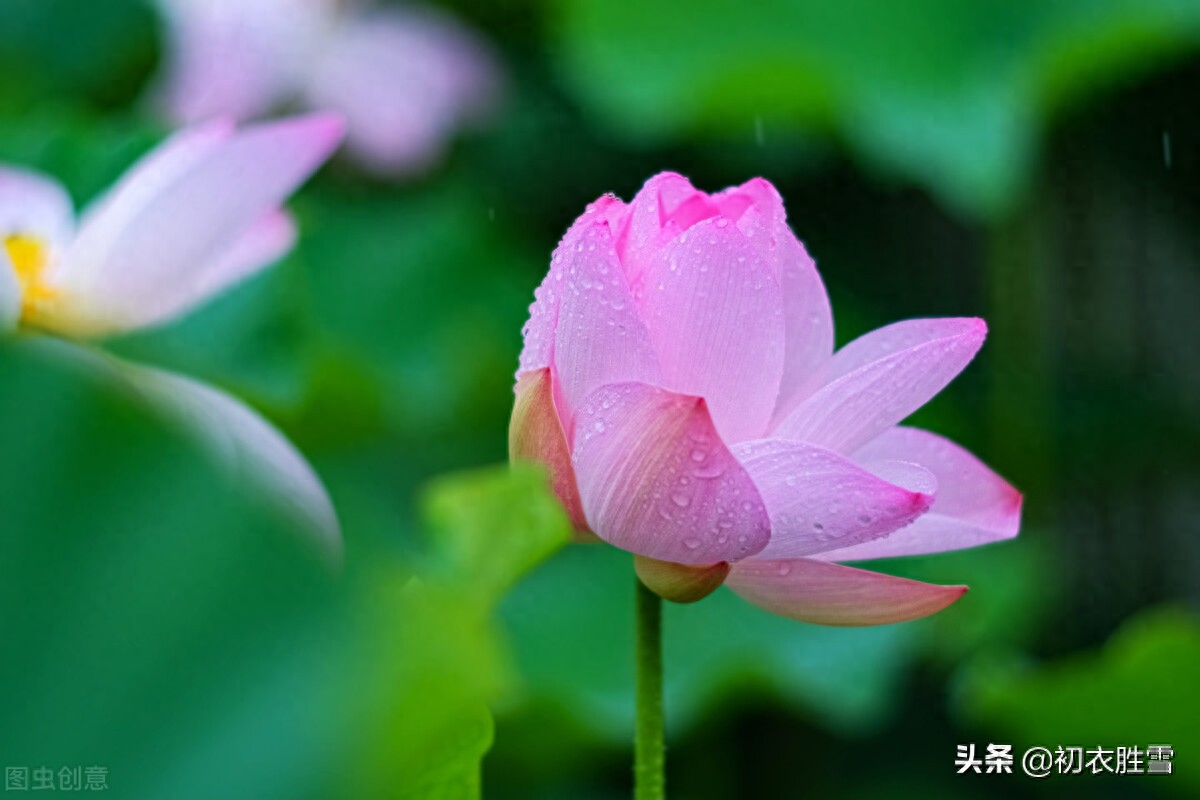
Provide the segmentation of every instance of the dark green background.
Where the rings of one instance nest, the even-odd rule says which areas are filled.
[[[441,168],[404,186],[380,182],[337,159],[294,199],[303,240],[281,265],[168,327],[105,344],[123,356],[207,379],[252,403],[294,439],[327,483],[346,530],[347,575],[332,580],[276,520],[154,417],[23,340],[0,345],[0,761],[7,765],[109,765],[112,797],[469,797],[478,791],[478,759],[492,735],[482,701],[495,709],[495,743],[482,768],[487,797],[602,798],[628,795],[632,668],[630,559],[604,546],[569,546],[500,599],[508,583],[562,539],[562,522],[530,476],[472,472],[428,487],[434,476],[502,462],[520,327],[556,240],[590,200],[609,190],[628,199],[654,171],[676,169],[709,191],[762,174],[784,194],[792,227],[816,258],[833,300],[839,343],[897,318],[983,315],[992,333],[976,362],[913,420],[963,442],[1026,493],[1022,537],[994,548],[883,565],[896,573],[973,587],[956,607],[920,623],[861,630],[820,629],[768,616],[725,593],[666,614],[670,785],[673,797],[1143,797],[1200,794],[1200,623],[1200,314],[1200,4],[1189,0],[696,2],[678,5],[631,0],[471,3],[449,3],[493,40],[508,76],[501,111],[485,130],[462,136]],[[0,7],[0,159],[48,171],[84,204],[167,132],[147,114],[141,94],[160,57],[156,17],[136,0],[5,0]],[[956,744],[1174,746],[1176,775],[1066,778],[953,774]],[[420,597],[403,588],[414,570],[427,576]]]

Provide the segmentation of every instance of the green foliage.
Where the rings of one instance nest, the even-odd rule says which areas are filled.
[[[488,608],[499,601],[519,578],[571,540],[572,530],[565,512],[548,489],[544,469],[519,464],[500,476],[494,469],[473,475],[439,479],[427,492],[425,506],[425,517],[432,534],[433,550],[440,556],[439,571],[458,583],[458,591],[477,597]]]
[[[897,683],[929,629],[925,623],[854,630],[807,626],[768,614],[744,602],[724,589],[699,603],[683,606],[668,603],[664,610],[665,688],[669,726],[678,732],[687,728],[705,711],[755,687],[809,711],[835,729],[850,731],[877,728],[888,716]],[[578,545],[567,549],[520,585],[503,602],[500,613],[511,634],[529,701],[544,706],[567,708],[571,717],[595,733],[623,742],[632,730],[633,633],[633,564],[630,555],[606,545]]]
[[[222,797],[478,796],[479,762],[491,741],[491,721],[484,707],[509,681],[506,660],[488,617],[496,594],[567,538],[567,524],[536,472],[509,475],[507,468],[442,480],[429,496],[432,559],[443,569],[414,580],[411,569],[386,552],[353,552],[344,576],[333,575],[283,522],[227,481],[169,428],[161,427],[104,383],[20,342],[0,348],[0,436],[6,451],[0,466],[0,507],[5,508],[0,558],[0,634],[0,705],[6,709],[0,749],[13,766],[105,765],[114,797]],[[520,537],[492,535],[517,530]]]
[[[1194,709],[1200,706],[1200,690],[1194,678],[1200,662],[1200,622],[1194,613],[1174,607],[1149,610],[1127,621],[1100,652],[1076,655],[1039,665],[1006,663],[997,659],[978,664],[965,675],[958,693],[962,711],[974,723],[1016,738],[1018,750],[1032,745],[1097,747],[1172,745],[1180,759],[1200,748]],[[1170,777],[1161,779],[1160,790],[1193,796],[1200,788],[1200,775],[1179,763]]]
[[[1072,0],[1066,2],[925,0],[901,3],[884,0],[845,0],[838,2],[703,0],[675,10],[637,0],[559,0],[557,29],[563,65],[574,87],[597,121],[634,140],[651,141],[697,133],[730,141],[752,142],[757,127],[790,139],[813,129],[833,135],[868,168],[901,175],[926,187],[951,208],[974,215],[994,215],[1011,207],[1030,181],[1046,116],[1073,100],[1200,43],[1200,5],[1188,0]]]

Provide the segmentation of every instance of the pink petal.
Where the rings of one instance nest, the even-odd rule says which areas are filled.
[[[560,408],[565,428],[570,431],[575,413],[583,399],[602,385],[628,382],[661,384],[661,375],[648,333],[641,320],[617,258],[612,235],[606,222],[598,220],[593,224],[575,227],[571,238],[564,243],[565,279],[561,282],[562,291],[555,340],[554,363],[561,399]]]
[[[274,210],[262,216],[232,244],[220,258],[212,263],[209,270],[204,272],[207,293],[213,293],[224,287],[277,261],[288,253],[294,247],[298,234],[296,223],[288,211]]]
[[[733,445],[731,450],[752,478],[769,512],[771,523],[771,542],[758,554],[758,558],[787,558],[809,555],[878,538],[909,524],[927,510],[933,500],[932,489],[935,480],[927,473],[924,482],[927,491],[914,491],[879,478],[843,456],[811,444],[782,440],[760,440]],[[921,479],[909,477],[907,483],[922,483]],[[915,471],[921,468],[909,465]]]
[[[735,564],[726,582],[733,591],[750,602],[778,615],[815,624],[843,626],[881,625],[914,620],[940,611],[957,600],[967,591],[967,587],[934,585],[811,559],[762,560],[755,558]]]
[[[523,347],[519,361],[518,375],[551,366],[564,282],[567,276],[567,263],[573,259],[583,233],[593,226],[607,223],[610,214],[618,214],[626,205],[613,195],[606,195],[588,206],[584,213],[569,228],[552,255],[550,269],[540,286],[534,291],[535,299],[530,308],[530,317],[523,328]]]
[[[921,319],[897,323],[864,335],[841,350],[813,377],[799,395],[805,398],[774,429],[772,437],[805,441],[845,453],[852,452],[923,405],[949,383],[972,359],[986,336],[986,324],[980,319]]]
[[[770,532],[768,513],[750,477],[726,447],[714,428],[704,401],[642,384],[628,383],[602,387],[586,398],[575,420],[573,460],[585,514],[592,531],[615,546],[652,558],[686,564],[709,564],[749,557],[766,546]]]
[[[292,93],[323,29],[330,24],[331,1],[319,0],[157,0],[165,18],[167,38],[163,71],[153,91],[157,103],[176,124],[190,125],[217,117],[245,120],[261,115]]]
[[[255,223],[219,258],[197,273],[195,281],[189,285],[189,292],[185,294],[181,285],[177,302],[179,311],[191,307],[272,265],[288,253],[294,245],[297,237],[296,225],[290,215],[281,210],[268,213]]]
[[[695,189],[686,177],[665,171],[649,179],[630,204],[624,227],[617,231],[618,251],[631,285],[640,282],[643,274],[660,256],[660,249],[697,222],[717,215],[719,210],[706,194]]]
[[[726,190],[713,198],[723,214],[736,221],[739,228],[756,246],[768,261],[775,265],[782,289],[785,329],[785,356],[777,408],[792,407],[796,394],[821,365],[827,362],[833,353],[833,318],[827,294],[814,262],[788,225],[782,198],[769,182],[761,178],[756,178],[743,185]]]
[[[937,477],[938,488],[934,502],[928,513],[909,526],[885,538],[821,554],[822,559],[848,561],[931,553],[966,548],[1015,537],[1018,533],[1022,498],[1020,493],[965,449],[940,436],[917,428],[894,427],[854,453],[854,458],[868,467],[879,459],[902,458],[922,465]]]
[[[61,327],[75,334],[94,335],[161,323],[226,285],[218,278],[237,279],[238,270],[220,273],[220,263],[270,214],[330,155],[340,139],[343,128],[338,120],[323,114],[246,128],[232,135],[221,126],[209,126],[189,136],[176,137],[145,159],[87,217],[59,277],[69,299]]]
[[[662,368],[665,385],[675,391],[705,398],[721,436],[729,443],[762,436],[775,406],[784,359],[784,330],[782,293],[772,268],[739,230],[724,217],[709,218],[698,222],[662,248],[660,255],[647,266],[641,286],[633,287]]]
[[[523,374],[518,380],[514,407],[509,430],[509,454],[512,461],[524,461],[542,464],[547,470],[553,491],[577,530],[587,530],[565,433],[553,400],[552,380],[549,367]]]
[[[426,169],[438,160],[456,129],[494,105],[499,89],[498,66],[481,41],[454,19],[428,10],[388,10],[348,14],[331,38],[327,49],[314,65],[307,91],[310,105],[343,113],[349,124],[348,148],[367,166],[389,174],[404,174]]]
[[[13,235],[32,236],[55,248],[65,246],[73,235],[74,213],[70,197],[58,183],[36,173],[16,168],[0,166],[0,239]]]

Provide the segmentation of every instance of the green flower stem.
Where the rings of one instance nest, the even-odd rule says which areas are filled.
[[[663,800],[665,793],[664,719],[662,685],[662,602],[660,597],[645,586],[640,580],[636,580],[637,658],[635,751],[634,775],[635,800]]]

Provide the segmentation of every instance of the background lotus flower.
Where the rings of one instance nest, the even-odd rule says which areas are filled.
[[[491,107],[498,84],[496,63],[480,40],[455,19],[429,9],[381,9],[330,0],[158,0],[167,25],[167,63],[155,92],[156,102],[175,123],[190,124],[218,116],[246,119],[259,116],[294,98],[311,107],[336,111],[348,121],[348,148],[363,165],[382,173],[405,174],[426,169],[440,157],[453,131],[482,117]]]
[[[218,292],[273,263],[293,246],[296,227],[279,205],[331,154],[342,137],[342,123],[334,117],[318,115],[236,130],[227,123],[215,123],[182,132],[142,159],[108,192],[84,211],[77,228],[67,192],[49,178],[8,166],[0,169],[0,332],[41,331],[72,339],[94,338],[156,325],[181,315]],[[332,506],[317,477],[295,448],[254,411],[216,389],[160,370],[137,366],[75,346],[61,351],[116,380],[191,432],[229,469],[254,482],[336,552],[340,547],[340,534]]]
[[[696,190],[681,175],[663,174],[651,179],[630,204],[604,196],[574,223],[556,250],[525,329],[510,441],[513,457],[547,463],[558,495],[577,525],[638,556],[642,580],[678,583],[727,561],[729,586],[742,597],[775,613],[810,622],[841,625],[882,624],[924,617],[954,602],[967,588],[927,584],[841,565],[836,562],[944,551],[1009,538],[1017,534],[1021,495],[965,450],[933,433],[897,425],[964,369],[984,341],[987,326],[979,319],[919,319],[894,324],[860,337],[834,354],[831,308],[814,264],[788,226],[780,196],[760,178],[711,196]]]

